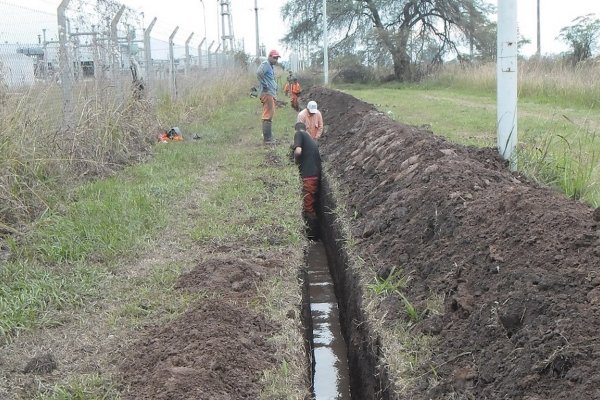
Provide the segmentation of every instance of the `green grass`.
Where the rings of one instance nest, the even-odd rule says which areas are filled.
[[[183,129],[187,141],[154,145],[154,157],[147,162],[126,168],[109,178],[90,182],[59,194],[66,202],[50,206],[23,241],[9,240],[14,260],[0,266],[0,336],[9,341],[24,331],[41,332],[49,327],[80,325],[93,316],[95,326],[109,333],[124,332],[181,315],[191,302],[214,294],[204,292],[192,294],[173,289],[180,273],[190,270],[197,261],[188,255],[183,259],[171,259],[171,249],[160,243],[168,242],[184,252],[191,247],[222,242],[243,244],[257,251],[298,249],[297,257],[301,261],[302,231],[300,184],[297,168],[287,161],[288,143],[292,141],[295,113],[289,108],[277,110],[274,122],[274,136],[283,143],[273,148],[263,147],[258,100],[249,97],[239,89],[239,84],[235,86],[228,100],[209,111],[196,113],[185,107],[200,108],[204,98],[187,99],[180,104],[159,105],[162,119]],[[258,300],[253,307],[290,326],[270,339],[281,349],[299,349],[300,332],[286,314],[300,304],[296,277],[298,264],[290,264],[278,282],[265,282]],[[36,399],[116,399],[118,391],[108,376],[79,375],[75,371],[59,383],[43,383],[35,393]],[[277,367],[265,373],[266,398],[277,398],[277,394],[290,389],[305,373],[303,352],[285,354],[285,369]],[[166,252],[164,258],[157,254],[147,261],[145,253]],[[160,236],[165,234],[175,236],[166,241]],[[178,124],[176,118],[182,118],[186,123]],[[298,392],[295,398],[302,398],[303,393]]]
[[[189,235],[195,240],[241,239],[256,238],[266,243],[275,235],[278,242],[299,243],[301,236],[297,228],[297,214],[288,212],[301,206],[295,195],[299,185],[296,171],[285,163],[283,149],[272,154],[282,160],[279,168],[264,167],[265,155],[259,137],[248,138],[248,134],[240,135],[240,121],[251,121],[259,127],[260,121],[254,121],[255,99],[243,99],[230,109],[217,112],[212,123],[197,128],[202,139],[156,146],[156,155],[152,161],[134,166],[111,178],[88,183],[77,189],[70,196],[73,200],[61,210],[50,210],[38,223],[25,243],[13,244],[13,248],[21,261],[5,266],[0,270],[5,278],[0,283],[0,290],[3,309],[2,329],[6,335],[15,330],[43,326],[45,322],[40,318],[47,308],[79,303],[87,288],[98,284],[103,275],[85,267],[88,262],[112,264],[123,257],[133,257],[166,226],[185,198],[190,195],[198,177],[213,169],[223,168],[227,176],[219,177],[216,188],[207,190],[209,198],[199,209],[198,222]],[[244,146],[230,146],[240,140],[254,142],[251,152]],[[53,270],[48,270],[42,264],[59,265]],[[83,274],[91,283],[83,282],[79,277]],[[241,119],[230,118],[232,112]],[[284,126],[283,111],[280,126]],[[61,301],[50,302],[49,298]]]
[[[298,214],[289,211],[299,209],[297,198],[288,194],[299,194],[299,180],[296,169],[287,160],[286,146],[278,146],[270,150],[262,149],[256,152],[256,144],[263,140],[258,126],[261,121],[253,122],[257,125],[255,137],[237,136],[238,127],[229,125],[240,122],[228,118],[232,113],[240,118],[256,118],[250,112],[255,106],[256,99],[248,99],[241,102],[221,116],[215,115],[214,125],[222,127],[223,131],[235,136],[227,139],[241,141],[241,146],[229,147],[212,167],[223,173],[220,183],[208,196],[198,214],[198,218],[203,221],[192,232],[193,239],[203,241],[215,240],[222,241],[238,241],[251,240],[265,243],[298,244],[301,239],[300,233],[296,230]],[[285,143],[291,142],[292,132],[286,126],[292,126],[292,114],[287,110],[278,110],[275,120],[274,136]]]
[[[0,304],[2,308],[0,328],[8,338],[20,330],[38,328],[53,323],[47,319],[56,311],[79,306],[86,295],[102,296],[95,289],[110,282],[110,270],[118,269],[124,259],[135,257],[171,221],[172,207],[176,208],[183,198],[191,191],[196,175],[188,173],[193,167],[199,174],[210,161],[208,150],[196,147],[191,143],[172,143],[167,147],[158,147],[156,157],[152,162],[131,167],[115,177],[86,184],[73,193],[73,202],[60,211],[51,211],[39,221],[28,240],[18,246],[12,243],[18,260],[5,265],[0,271],[3,278],[0,282]],[[152,290],[151,277],[141,278],[144,289],[137,288],[138,299],[160,298]]]
[[[35,395],[34,400],[117,400],[121,398],[118,388],[113,383],[99,375],[93,374],[74,377],[69,383],[62,385],[56,385],[48,390],[46,393],[42,393]]]
[[[394,266],[387,277],[383,278],[376,276],[373,282],[366,286],[377,296],[386,296],[399,293],[407,287],[411,279],[410,275],[405,275],[401,269],[398,269]]]
[[[86,300],[94,294],[96,283],[102,279],[103,272],[96,269],[89,269],[79,265],[69,268],[56,269],[52,270],[35,263],[30,263],[26,261],[6,262],[0,269],[0,321],[0,340],[10,340],[24,330],[61,324],[57,313],[62,310],[82,306]]]

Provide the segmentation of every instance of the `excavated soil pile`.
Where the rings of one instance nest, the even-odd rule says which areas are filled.
[[[250,309],[247,305],[256,293],[256,285],[269,276],[281,270],[283,260],[248,257],[241,259],[232,253],[215,256],[199,263],[194,270],[180,277],[176,287],[181,290],[204,293],[209,297],[194,304],[179,318],[169,323],[147,328],[143,338],[130,349],[126,360],[121,367],[127,387],[127,399],[209,399],[220,400],[243,399],[259,399],[261,387],[259,379],[263,371],[275,365],[274,350],[267,340],[276,328],[263,317]]]
[[[401,398],[410,399],[600,399],[600,249],[598,213],[588,206],[530,182],[509,170],[493,149],[478,149],[452,144],[428,131],[394,122],[370,105],[343,93],[315,87],[302,96],[318,102],[328,130],[320,142],[320,149],[330,176],[339,184],[340,192],[338,199],[348,207],[352,234],[358,252],[381,278],[386,278],[394,265],[412,278],[404,294],[424,316],[411,330],[435,337],[433,362],[416,373],[418,383]],[[389,325],[407,318],[402,301],[392,296],[383,301],[379,310]],[[443,313],[426,312],[426,300],[434,295],[443,296]]]

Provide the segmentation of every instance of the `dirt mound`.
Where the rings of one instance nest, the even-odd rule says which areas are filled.
[[[596,333],[600,322],[600,246],[599,224],[593,217],[593,209],[546,188],[542,188],[509,171],[494,149],[478,149],[452,144],[428,131],[394,122],[371,106],[343,93],[315,87],[303,96],[317,101],[328,129],[320,143],[321,153],[331,176],[341,185],[341,199],[353,216],[350,224],[357,251],[379,276],[385,277],[395,265],[411,278],[405,295],[424,315],[412,330],[436,337],[432,365],[423,366],[417,385],[402,398],[418,399],[442,398],[513,399],[600,399],[600,336]],[[380,310],[390,325],[407,317],[400,301],[383,301]],[[433,296],[443,297],[444,310],[440,315],[427,311],[427,300]]]
[[[256,284],[270,274],[279,271],[281,266],[262,260],[253,262],[233,256],[222,255],[202,262],[193,270],[181,276],[175,286],[181,290],[206,293],[208,298],[193,305],[179,318],[167,324],[147,329],[144,333],[144,338],[127,351],[127,360],[121,366],[127,390],[127,398],[136,399],[258,399],[261,393],[260,374],[278,361],[273,356],[274,350],[267,340],[276,328],[262,316],[252,311],[247,305],[251,296],[256,295]]]

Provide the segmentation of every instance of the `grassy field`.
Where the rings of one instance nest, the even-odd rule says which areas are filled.
[[[552,186],[574,198],[583,200],[594,206],[600,205],[600,171],[598,164],[600,153],[600,112],[600,97],[598,85],[585,85],[580,78],[584,73],[567,75],[565,70],[554,71],[554,75],[547,76],[554,88],[554,96],[544,95],[549,90],[540,85],[539,70],[525,70],[519,90],[517,169],[541,183]],[[370,103],[400,122],[427,128],[451,141],[467,145],[496,147],[496,105],[493,70],[483,68],[475,71],[455,71],[449,76],[444,75],[421,85],[387,85],[375,87],[355,86],[341,86],[340,89]],[[565,74],[561,85],[558,76],[561,72]],[[568,102],[568,98],[580,98],[576,101]],[[589,73],[599,73],[596,68]]]
[[[62,361],[75,357],[70,352],[70,339],[88,343],[93,360],[86,356],[74,359],[51,380],[38,379],[24,397],[40,399],[119,399],[118,383],[112,380],[116,367],[110,363],[114,344],[125,346],[138,335],[134,333],[151,321],[167,321],[181,315],[191,302],[199,300],[204,294],[186,294],[172,288],[178,276],[195,265],[195,256],[223,244],[237,243],[247,251],[268,252],[276,233],[278,249],[287,250],[297,258],[289,260],[289,271],[264,284],[254,307],[282,326],[282,334],[272,338],[285,362],[285,366],[264,373],[265,398],[276,398],[283,390],[299,400],[306,389],[304,378],[306,373],[302,336],[280,304],[297,304],[300,300],[296,269],[303,264],[303,235],[297,169],[287,161],[287,146],[268,148],[262,145],[258,99],[250,98],[238,85],[214,82],[212,86],[199,87],[180,102],[163,101],[159,106],[160,119],[183,130],[186,141],[154,145],[152,159],[117,171],[110,177],[92,181],[69,189],[62,195],[67,201],[48,209],[24,237],[6,239],[12,257],[0,267],[0,330],[2,358],[18,364],[27,356],[49,346]],[[274,135],[283,142],[292,141],[295,113],[287,108],[279,111],[274,123]],[[0,398],[14,395],[15,383],[4,376],[0,380]],[[90,363],[98,364],[98,374],[87,373]],[[211,93],[221,96],[216,106]]]

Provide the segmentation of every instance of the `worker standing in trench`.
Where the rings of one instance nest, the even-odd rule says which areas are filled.
[[[309,238],[314,239],[318,239],[318,223],[316,211],[317,195],[319,190],[321,177],[321,159],[317,143],[306,130],[306,125],[300,121],[295,124],[295,131],[294,142],[292,146],[294,159],[299,168],[300,175],[303,183],[303,215],[307,225]]]

